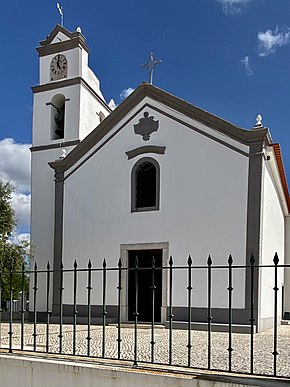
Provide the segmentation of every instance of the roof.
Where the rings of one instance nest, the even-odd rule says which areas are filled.
[[[44,40],[40,41],[40,47],[36,48],[40,56],[56,53],[60,51],[65,51],[76,47],[80,47],[84,49],[89,53],[89,49],[86,44],[86,40],[82,33],[77,31],[71,32],[62,26],[58,24]],[[63,33],[69,39],[60,42],[52,43],[53,39],[56,37],[59,32]]]
[[[240,128],[177,97],[148,83],[143,83],[134,90],[134,92],[127,98],[108,116],[100,123],[98,127],[94,130],[69,153],[65,159],[59,161],[51,162],[50,166],[55,169],[61,171],[65,171],[69,169],[91,149],[140,102],[146,97],[150,98],[161,103],[166,106],[187,116],[241,143],[249,146],[262,143],[268,145],[272,142],[267,128],[263,128],[254,130],[248,130]],[[143,106],[151,106],[147,104]]]
[[[281,149],[280,144],[276,143],[272,143],[274,144],[269,144],[273,147],[277,163],[279,173],[284,192],[287,205],[288,209],[289,214],[290,212],[290,199],[289,192],[286,175],[283,162]]]

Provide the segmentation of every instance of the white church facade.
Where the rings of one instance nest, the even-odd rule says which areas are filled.
[[[32,88],[34,96],[32,158],[32,195],[31,240],[35,262],[44,273],[40,280],[37,309],[44,312],[46,308],[45,271],[48,260],[54,269],[58,270],[62,261],[65,269],[72,269],[76,259],[79,268],[86,268],[90,258],[93,268],[101,268],[104,257],[108,267],[116,267],[120,257],[123,267],[133,267],[135,256],[139,257],[139,266],[150,266],[153,255],[157,266],[165,268],[159,270],[156,321],[164,324],[168,320],[169,284],[167,266],[171,255],[175,266],[185,266],[190,254],[193,262],[192,321],[207,323],[207,271],[193,269],[205,265],[210,254],[214,265],[226,265],[230,253],[235,265],[249,265],[252,253],[258,265],[272,265],[276,251],[281,265],[290,263],[290,199],[279,145],[273,143],[269,130],[260,123],[250,130],[242,129],[148,83],[143,83],[116,108],[111,104],[107,104],[100,90],[100,83],[88,66],[88,48],[81,31],[71,32],[58,25],[38,48],[40,63],[40,84]],[[254,292],[255,324],[258,331],[273,326],[273,270],[256,270]],[[249,325],[250,295],[250,282],[249,269],[233,270],[233,323]],[[212,314],[214,323],[226,323],[228,314],[228,271],[220,269],[213,272]],[[173,305],[174,319],[181,322],[187,319],[187,271],[181,269],[173,274]],[[290,313],[290,269],[278,270],[278,319]],[[131,295],[135,292],[127,271],[122,283],[122,321],[132,321]],[[108,273],[109,286],[107,292],[108,318],[116,319],[117,291],[117,272]],[[102,301],[101,273],[95,273],[92,297],[93,313],[98,313]],[[69,311],[72,304],[72,273],[64,276],[63,311]],[[78,279],[78,305],[86,305],[86,273]],[[54,276],[53,290],[50,294],[52,311],[57,311],[58,297],[58,285]],[[140,309],[145,302],[150,288],[146,290],[139,289]],[[147,321],[146,311],[140,310],[140,320]]]

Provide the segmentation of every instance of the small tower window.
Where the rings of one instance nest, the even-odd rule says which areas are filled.
[[[159,198],[160,176],[160,172],[159,165],[156,160],[149,158],[143,158],[137,162],[133,168],[132,173],[132,211],[138,211],[159,210]]]
[[[60,94],[58,94],[53,97],[50,103],[51,107],[51,139],[53,140],[60,139],[64,138],[64,134],[65,114],[65,99],[64,95]]]

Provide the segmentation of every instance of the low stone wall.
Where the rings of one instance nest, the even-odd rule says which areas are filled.
[[[12,387],[18,386],[25,387],[49,387],[53,386],[70,387],[142,387],[146,386],[163,387],[220,387],[224,386],[229,387],[253,386],[270,387],[281,387],[289,386],[290,380],[273,378],[259,377],[253,377],[223,373],[219,373],[202,371],[198,372],[174,367],[167,368],[149,365],[134,367],[129,363],[122,363],[115,361],[98,361],[77,358],[52,356],[46,355],[42,357],[30,356],[19,354],[9,354],[2,352],[0,355],[0,374],[1,386]]]

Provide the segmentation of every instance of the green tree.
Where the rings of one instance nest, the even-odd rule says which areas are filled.
[[[28,244],[25,240],[18,243],[13,243],[11,239],[16,230],[17,224],[14,211],[11,204],[11,197],[14,187],[8,182],[4,182],[0,179],[0,260],[1,282],[1,303],[3,307],[8,299],[10,299],[10,285],[12,277],[13,298],[18,298],[18,294],[22,289],[22,269],[28,266]],[[28,276],[25,274],[24,288],[26,293],[28,291]],[[13,276],[9,276],[11,272]]]

